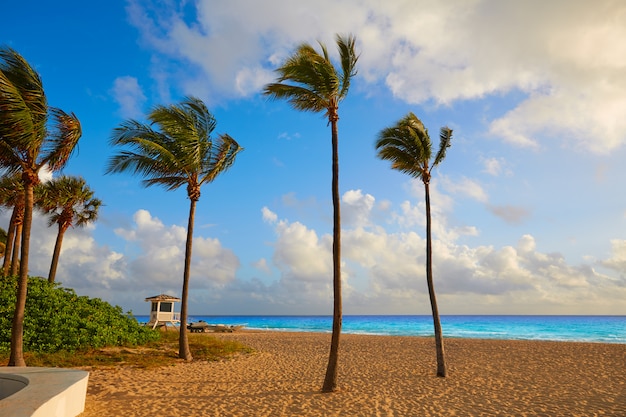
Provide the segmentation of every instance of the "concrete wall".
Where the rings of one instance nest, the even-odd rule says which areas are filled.
[[[75,417],[84,411],[84,407],[89,373],[85,371],[55,368],[21,367],[0,367],[0,416],[21,417]]]

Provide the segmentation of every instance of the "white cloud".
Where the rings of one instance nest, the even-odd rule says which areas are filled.
[[[611,243],[611,256],[607,259],[600,262],[601,265],[607,267],[620,273],[620,277],[626,277],[626,240],[617,239],[613,239],[610,243]],[[626,285],[626,282],[623,283]]]
[[[536,239],[532,234],[522,235],[516,245],[493,246],[460,244],[458,239],[462,232],[448,226],[448,212],[439,212],[434,235],[433,246],[434,280],[442,314],[494,313],[527,314],[574,314],[588,308],[599,314],[623,314],[623,300],[626,295],[626,240],[611,240],[612,252],[608,258],[572,266],[561,253],[548,253],[538,250]],[[251,314],[320,314],[328,311],[332,298],[332,235],[298,221],[278,220],[279,215],[264,206],[261,218],[273,226],[275,237],[272,242],[271,268],[266,258],[257,259],[251,265],[264,275],[263,281],[253,277],[237,276],[239,257],[213,237],[195,236],[191,283],[190,309],[197,313],[205,313],[208,305],[220,306],[222,314],[234,314],[243,310]],[[59,264],[58,279],[63,285],[133,309],[137,314],[145,314],[143,298],[163,292],[180,294],[186,229],[177,225],[167,225],[144,209],[135,213],[131,226],[115,231],[121,251],[99,243],[94,237],[105,224],[67,231]],[[342,232],[342,266],[344,285],[344,311],[348,314],[428,314],[428,302],[425,281],[425,231],[419,227],[395,229],[397,225],[413,223],[423,207],[409,205],[386,208],[396,217],[396,222],[383,226],[373,223],[375,197],[358,190],[350,190],[343,195],[357,210],[359,221],[344,225]],[[31,246],[31,274],[47,276],[57,228],[47,228],[43,217],[36,214]],[[613,271],[615,275],[605,275],[594,270],[594,265]],[[2,220],[7,223],[10,213],[2,213]],[[476,229],[471,225],[462,225],[465,230]]]
[[[271,269],[266,259],[262,258],[252,263],[252,266],[257,269],[265,273],[270,273]]]
[[[465,196],[482,203],[488,202],[489,198],[482,186],[477,181],[464,177],[461,178],[457,181],[453,181],[448,177],[441,177],[441,185],[444,190],[450,193]]]
[[[482,158],[482,162],[484,167],[483,172],[496,177],[501,175],[503,173],[509,175],[512,173],[506,169],[507,164],[505,159],[503,158],[489,157],[491,158]]]
[[[114,99],[120,107],[120,115],[124,118],[140,118],[143,113],[142,107],[146,101],[146,98],[136,78],[129,76],[122,76],[115,79],[111,92]]]
[[[268,223],[275,223],[277,220],[277,215],[268,208],[267,207],[263,207],[261,211],[262,211],[262,216],[264,221]]]
[[[290,223],[281,220],[276,226],[277,239],[274,245],[274,255],[273,260],[275,264],[287,278],[301,281],[322,283],[325,285],[328,277],[332,275],[332,263],[329,257],[332,239],[327,235],[320,239],[315,231],[298,222]]]
[[[375,200],[373,196],[369,194],[363,194],[361,190],[349,190],[343,194],[341,201],[342,201],[342,223],[347,226],[357,227],[356,228],[365,226],[369,224],[370,214],[374,206]]]
[[[620,2],[598,0],[592,4],[584,0],[502,2],[494,0],[432,2],[424,0],[400,0],[384,3],[372,0],[321,1],[305,4],[276,0],[252,3],[242,0],[216,3],[205,0],[196,3],[195,17],[189,18],[190,5],[184,5],[185,12],[174,7],[149,5],[136,1],[130,2],[128,9],[131,21],[141,32],[145,44],[153,48],[161,68],[168,68],[162,60],[182,59],[184,68],[169,68],[169,82],[178,82],[187,88],[186,93],[202,92],[213,97],[239,97],[253,94],[274,75],[270,71],[300,42],[321,40],[330,46],[334,33],[355,33],[360,51],[359,74],[367,84],[385,84],[398,99],[414,104],[448,104],[457,101],[521,93],[522,99],[505,112],[488,121],[493,135],[511,144],[537,149],[544,139],[556,138],[560,142],[596,152],[607,152],[626,142],[626,78],[621,75],[625,66],[626,6]],[[163,85],[163,72],[159,72],[159,85]]]

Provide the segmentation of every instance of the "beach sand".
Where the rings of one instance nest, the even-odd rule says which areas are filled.
[[[626,345],[620,344],[454,339],[445,339],[448,377],[436,378],[435,348],[433,338],[353,335],[344,334],[341,338],[337,392],[324,394],[320,392],[326,368],[330,339],[330,334],[243,331],[230,334],[216,334],[215,337],[238,340],[255,349],[255,353],[217,362],[194,362],[148,370],[127,368],[91,371],[85,408],[82,417],[193,416],[527,416],[626,416]]]

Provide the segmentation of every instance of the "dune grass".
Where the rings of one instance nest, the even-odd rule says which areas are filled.
[[[129,346],[109,347],[76,351],[72,352],[62,351],[50,353],[24,352],[25,360],[28,366],[96,369],[122,367],[151,368],[169,366],[183,361],[178,358],[178,331],[163,331],[159,340],[150,342],[140,346]],[[211,361],[227,359],[236,355],[252,353],[253,350],[236,341],[221,340],[210,335],[192,333],[188,335],[191,352],[195,361]],[[8,364],[8,352],[0,354],[0,364],[4,365]]]

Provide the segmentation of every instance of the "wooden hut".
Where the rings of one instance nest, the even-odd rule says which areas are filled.
[[[175,326],[180,325],[180,313],[174,311],[174,302],[181,302],[180,298],[164,294],[146,298],[145,302],[151,302],[150,321],[146,324],[154,329],[161,325],[167,326],[168,323],[175,327]]]

